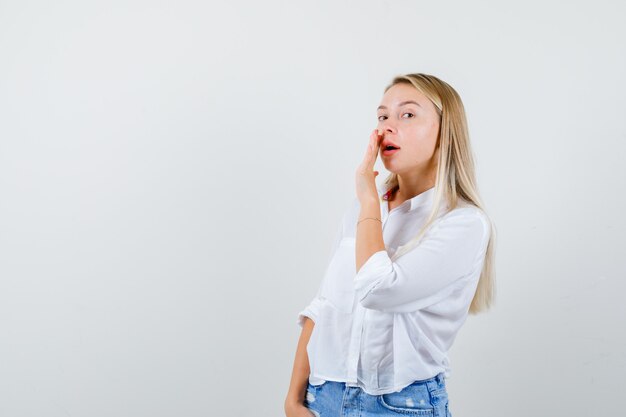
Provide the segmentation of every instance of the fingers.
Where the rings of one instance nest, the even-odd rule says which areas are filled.
[[[370,135],[370,141],[369,141],[367,146],[366,151],[360,164],[359,165],[359,170],[360,172],[364,172],[368,165],[371,158],[372,137]]]
[[[361,163],[359,167],[359,171],[362,172],[366,172],[366,170],[371,169],[370,167],[372,158],[374,151],[374,137],[375,135],[373,131],[370,135],[369,141],[366,150],[365,154]]]
[[[377,158],[380,147],[381,142],[381,138],[378,132],[378,129],[375,129],[370,136],[370,150],[369,169],[373,169]]]
[[[374,129],[370,135],[369,141],[366,152],[362,161],[360,167],[361,172],[366,172],[372,170],[375,164],[378,154],[382,140],[382,136],[378,134],[378,129]]]

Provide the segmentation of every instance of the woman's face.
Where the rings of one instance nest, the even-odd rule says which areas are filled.
[[[381,104],[377,110],[378,122],[378,129],[383,135],[379,153],[386,169],[393,173],[400,174],[424,174],[432,167],[431,160],[434,155],[440,124],[440,118],[434,105],[427,97],[410,85],[401,83],[393,86],[384,94]],[[386,152],[386,146],[389,141],[400,149],[391,153]],[[436,158],[432,161],[436,164]]]

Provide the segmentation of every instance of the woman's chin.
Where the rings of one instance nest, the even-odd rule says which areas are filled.
[[[384,164],[385,169],[391,173],[396,174],[401,171],[401,169],[397,164],[390,161],[383,161],[383,166]]]

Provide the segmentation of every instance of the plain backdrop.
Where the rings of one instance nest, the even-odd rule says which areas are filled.
[[[469,317],[450,352],[449,406],[454,417],[593,416],[614,414],[620,410],[626,366],[624,233],[626,69],[624,3],[616,1],[318,1],[0,1],[0,417],[282,416],[300,329],[295,318],[318,290],[340,216],[354,196],[354,172],[363,156],[385,85],[396,75],[413,72],[431,73],[452,85],[464,100],[477,167],[479,190],[498,231],[496,306],[486,314]],[[378,160],[378,184],[389,174]]]

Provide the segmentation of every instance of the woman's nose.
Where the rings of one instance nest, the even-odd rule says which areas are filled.
[[[381,125],[381,133],[383,134],[390,133],[394,133],[395,131],[395,127],[388,121],[384,121]]]

